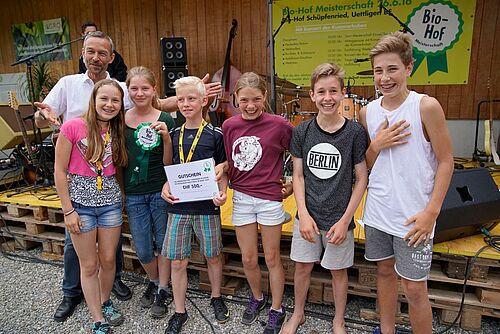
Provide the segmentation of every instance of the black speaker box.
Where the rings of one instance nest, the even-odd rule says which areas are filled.
[[[187,65],[187,60],[186,39],[182,37],[164,37],[160,39],[162,59],[164,65],[172,67],[183,66]]]
[[[489,229],[500,221],[500,193],[498,188],[487,169],[483,168],[456,170],[453,175],[450,185],[442,206],[441,212],[437,219],[434,239],[434,243],[460,238],[480,233],[480,227],[483,226]]]
[[[175,95],[174,82],[178,79],[184,77],[188,75],[188,70],[187,65],[178,67],[169,67],[164,64],[163,69],[164,96],[171,96]]]

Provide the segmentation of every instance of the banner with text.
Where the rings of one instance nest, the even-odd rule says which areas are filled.
[[[69,24],[69,20],[65,17],[55,19],[17,24],[13,24],[11,28],[16,52],[16,60],[18,60],[45,51],[54,47],[62,43],[70,42]],[[59,49],[54,50],[35,59],[35,61],[45,62],[49,61],[66,60],[71,60],[71,49],[69,44]]]
[[[382,9],[378,0],[345,0],[341,1],[315,0],[274,0],[273,5],[273,28],[275,32],[283,21],[284,23],[275,40],[276,73],[280,77],[302,86],[310,86],[310,76],[313,69],[319,64],[325,62],[334,62],[342,66],[346,72],[346,77],[354,81],[354,85],[373,85],[373,80],[369,58],[369,50],[384,35],[401,29],[400,24],[388,14],[388,10],[413,31],[414,35],[410,34],[414,48],[415,68],[408,83],[413,85],[442,84],[466,84],[468,79],[476,0],[384,0]]]

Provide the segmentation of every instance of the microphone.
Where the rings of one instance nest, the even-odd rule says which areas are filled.
[[[356,63],[365,62],[370,60],[370,58],[360,58],[358,59],[354,59],[354,63]]]
[[[383,5],[382,0],[379,0],[379,14],[382,14],[383,12]]]

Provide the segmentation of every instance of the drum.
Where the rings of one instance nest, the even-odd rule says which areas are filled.
[[[367,104],[367,100],[360,96],[352,94],[346,96],[341,102],[338,111],[341,115],[349,119],[357,121],[359,120],[359,115],[361,108]]]
[[[290,122],[295,126],[296,126],[303,122],[314,118],[317,116],[317,112],[295,112],[294,114],[293,112],[290,118]]]

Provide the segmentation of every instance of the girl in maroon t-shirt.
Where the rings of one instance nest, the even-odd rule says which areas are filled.
[[[241,250],[244,270],[252,292],[249,302],[242,318],[242,323],[249,325],[254,322],[261,310],[265,307],[266,303],[261,287],[261,273],[258,263],[258,224],[260,229],[266,264],[269,271],[272,302],[267,325],[263,333],[277,333],[285,320],[285,311],[281,304],[284,290],[284,272],[280,257],[281,228],[285,218],[282,202],[283,197],[281,180],[283,164],[283,155],[289,146],[293,126],[282,117],[266,113],[265,106],[267,92],[265,84],[257,74],[249,72],[243,74],[237,82],[235,90],[241,114],[230,118],[223,123],[224,144],[229,166],[229,175],[234,192],[232,221],[235,226],[238,243]],[[285,196],[291,195],[291,187],[286,187]]]

